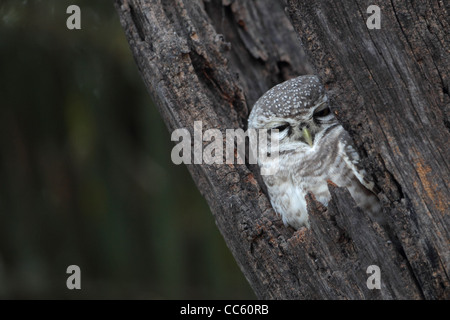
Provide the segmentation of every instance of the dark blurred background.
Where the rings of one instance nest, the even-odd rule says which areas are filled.
[[[255,298],[252,292],[221,237],[206,203],[197,190],[186,168],[172,164],[170,135],[145,89],[132,57],[112,1],[76,1],[56,0],[35,1],[0,0],[0,299],[41,298],[60,299],[72,298],[127,299],[230,299]],[[66,26],[66,9],[72,3],[81,7],[81,30],[68,30]],[[66,286],[66,268],[73,264],[81,267],[81,290],[68,290]]]

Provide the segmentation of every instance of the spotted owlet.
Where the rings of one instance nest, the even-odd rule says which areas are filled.
[[[347,187],[359,207],[372,216],[377,216],[380,209],[379,200],[373,192],[373,183],[368,180],[366,172],[360,165],[360,159],[352,144],[351,138],[330,111],[324,89],[317,76],[307,75],[286,81],[274,87],[264,94],[255,104],[251,112],[248,122],[248,128],[269,130],[278,129],[279,155],[277,162],[272,158],[259,158],[258,163],[261,169],[277,165],[276,174],[262,176],[267,188],[271,203],[275,211],[281,215],[283,222],[297,229],[303,226],[309,227],[305,196],[309,191],[313,193],[318,201],[326,205],[331,198],[326,181],[330,180],[340,187]]]

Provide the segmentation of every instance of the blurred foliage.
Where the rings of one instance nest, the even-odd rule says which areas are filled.
[[[184,166],[176,166],[171,162],[170,151],[173,145],[169,134],[143,85],[111,1],[73,1],[57,0],[33,1],[1,0],[0,5],[0,278],[0,298],[99,298],[176,299],[217,298],[226,299],[255,298],[251,290],[228,250],[214,223],[214,219]],[[71,291],[66,288],[66,268],[73,263],[81,267],[82,289]],[[80,5],[82,30],[67,30],[66,25],[66,8],[72,4]]]

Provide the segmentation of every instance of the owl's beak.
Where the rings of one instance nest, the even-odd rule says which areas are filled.
[[[305,141],[312,147],[313,145],[313,138],[310,131],[305,127],[302,130],[302,134]]]

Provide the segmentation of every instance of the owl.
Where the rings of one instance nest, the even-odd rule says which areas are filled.
[[[279,151],[278,160],[271,157],[258,157],[258,164],[261,169],[272,169],[276,166],[275,175],[262,175],[273,208],[281,216],[284,223],[298,229],[303,226],[309,227],[307,208],[305,196],[308,192],[312,192],[318,200],[326,206],[331,198],[326,181],[330,180],[339,186],[347,188],[359,207],[373,217],[378,217],[381,208],[379,200],[373,191],[374,185],[368,178],[365,170],[361,167],[359,156],[352,144],[352,140],[348,133],[339,123],[330,109],[324,89],[317,76],[307,75],[292,79],[275,86],[258,99],[251,112],[248,121],[248,127],[253,129],[270,131],[279,141]]]

